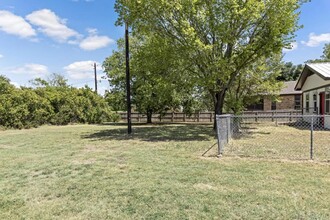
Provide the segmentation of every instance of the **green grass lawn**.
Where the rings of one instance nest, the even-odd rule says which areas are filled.
[[[125,134],[127,129],[123,126],[109,125],[105,126],[77,125],[76,126],[56,127],[45,126],[37,129],[0,131],[0,219],[330,219],[330,163],[280,161],[248,158],[226,157],[219,159],[212,157],[201,157],[202,153],[215,142],[211,127],[203,125],[158,125],[150,126],[140,125],[134,127],[134,135],[130,138]]]

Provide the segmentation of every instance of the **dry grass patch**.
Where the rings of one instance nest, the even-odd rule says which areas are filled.
[[[310,160],[310,147],[311,134],[310,130],[292,127],[293,126],[281,125],[277,126],[273,123],[247,123],[243,125],[244,127],[244,132],[233,136],[228,146],[226,146],[224,154],[228,156],[233,156],[235,155],[243,157],[268,158],[288,160]],[[324,131],[316,130],[313,134],[313,157],[315,161],[326,162],[330,162],[330,131]]]

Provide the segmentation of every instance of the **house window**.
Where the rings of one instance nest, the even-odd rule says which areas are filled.
[[[330,92],[327,92],[325,98],[325,113],[330,114]]]
[[[313,109],[314,113],[317,113],[317,94],[313,94]]]
[[[308,92],[305,96],[305,104],[306,112],[309,112],[309,94]]]
[[[250,111],[263,111],[264,109],[264,102],[262,98],[258,103],[252,104],[248,106],[247,105],[247,110]]]
[[[272,101],[271,106],[271,110],[276,110],[276,102],[274,101]]]
[[[255,104],[254,109],[255,110],[263,111],[264,109],[264,100],[263,99],[261,100],[257,103]]]
[[[297,110],[300,110],[301,108],[301,96],[299,95],[295,95],[295,107],[293,107]]]

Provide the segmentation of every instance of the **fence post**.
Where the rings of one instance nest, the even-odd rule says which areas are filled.
[[[212,122],[213,114],[214,113],[209,113],[210,115],[210,122]]]
[[[186,122],[186,113],[183,113],[183,122]]]
[[[289,120],[291,123],[292,119],[292,112],[289,113],[290,117]]]
[[[172,115],[171,122],[174,122],[174,112],[172,112]]]
[[[221,157],[222,153],[222,148],[220,138],[221,138],[220,133],[220,126],[219,124],[220,118],[217,117],[219,117],[217,114],[215,119],[216,121],[216,132],[217,136],[218,150],[218,155],[216,156]]]
[[[255,116],[255,122],[258,122],[258,112],[256,112],[255,114],[256,118]]]
[[[311,119],[311,129],[310,144],[310,159],[313,160],[313,152],[314,154],[313,149],[313,134],[314,126],[314,122],[313,117],[314,117],[312,114]]]
[[[278,125],[278,117],[276,117],[275,120],[276,128]]]
[[[198,112],[198,115],[197,122],[200,122],[200,112]]]
[[[272,112],[272,122],[274,122],[274,112]]]
[[[230,116],[227,116],[227,121],[226,119],[227,127],[227,144],[228,144],[231,137],[231,133],[230,120],[231,119]]]

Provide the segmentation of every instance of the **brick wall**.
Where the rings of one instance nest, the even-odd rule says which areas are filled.
[[[284,95],[280,96],[280,101],[276,103],[276,110],[294,110],[295,108],[295,95]],[[268,99],[264,99],[264,111],[270,111],[271,109],[272,101]]]
[[[291,109],[295,109],[295,96],[293,95],[287,95],[283,96],[280,96],[280,100],[281,100],[280,102],[276,103],[276,110],[282,110]]]
[[[270,111],[271,109],[271,107],[272,101],[266,98],[264,100],[264,111]]]

